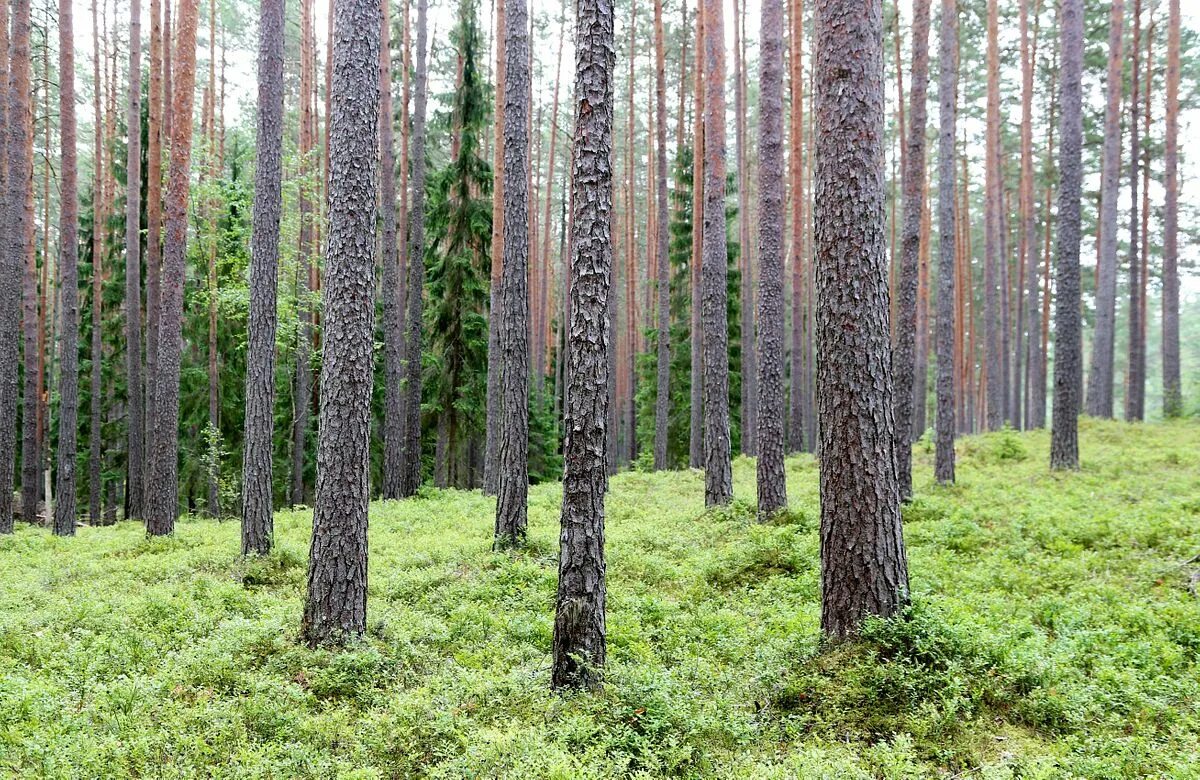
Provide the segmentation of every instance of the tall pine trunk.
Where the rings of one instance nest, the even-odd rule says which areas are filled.
[[[102,294],[104,235],[107,216],[104,210],[104,180],[105,160],[103,138],[103,113],[101,107],[102,86],[100,64],[100,48],[103,44],[98,21],[98,0],[92,0],[93,51],[93,79],[94,87],[93,114],[94,142],[93,146],[92,231],[92,269],[91,290],[92,294],[90,392],[89,457],[89,521],[96,526],[102,524],[101,509],[102,409],[102,371],[103,349],[101,326],[103,313]]]
[[[551,681],[553,688],[598,688],[605,660],[605,492],[607,487],[606,448],[608,409],[609,333],[606,321],[612,276],[612,246],[609,222],[612,206],[612,153],[614,42],[614,5],[598,0],[579,0],[577,5],[574,143],[573,147],[571,296],[565,417],[564,476]]]
[[[654,461],[655,470],[668,468],[668,444],[670,401],[670,266],[669,251],[666,126],[665,54],[663,13],[663,0],[654,0],[655,72],[656,119],[655,134],[657,153],[655,160],[655,204],[656,224],[654,248],[657,290],[657,362]]]
[[[803,449],[805,439],[806,385],[804,332],[806,327],[804,251],[804,238],[806,229],[805,212],[803,140],[804,115],[803,108],[803,75],[802,52],[803,28],[803,0],[790,0],[790,38],[789,86],[791,106],[789,136],[789,171],[791,195],[791,310],[788,451],[797,453]]]
[[[338,643],[363,636],[366,628],[368,485],[374,325],[374,236],[377,201],[381,8],[379,0],[335,0],[332,98],[330,133],[330,212],[323,291],[324,330],[321,379],[320,430],[317,459],[317,482],[306,601],[300,635],[311,645]]]
[[[1163,254],[1162,333],[1163,413],[1166,418],[1183,415],[1183,407],[1180,362],[1180,337],[1179,328],[1180,286],[1178,268],[1178,130],[1180,75],[1180,0],[1169,0],[1167,69],[1166,74],[1167,90],[1165,116],[1164,179],[1165,189]]]
[[[172,534],[179,505],[178,454],[180,382],[182,339],[183,288],[188,224],[188,189],[192,140],[195,75],[195,51],[198,0],[180,0],[172,90],[170,162],[168,175],[166,221],[161,293],[159,361],[156,381],[155,418],[151,436],[151,465],[145,510],[147,531],[152,535]]]
[[[815,252],[817,291],[817,388],[820,448],[822,630],[834,639],[853,635],[867,616],[892,617],[909,601],[908,579],[894,451],[895,438],[891,372],[883,176],[884,148],[884,99],[881,1],[875,0],[827,0],[818,6],[816,22],[814,191],[822,194],[814,202]]]
[[[1038,386],[1044,388],[1045,380],[1041,367],[1040,324],[1038,285],[1038,239],[1036,209],[1034,202],[1033,174],[1032,125],[1034,75],[1036,64],[1036,31],[1031,44],[1029,28],[1029,0],[1020,0],[1020,20],[1022,75],[1022,120],[1020,133],[1021,153],[1020,194],[1020,215],[1023,255],[1019,260],[1024,264],[1026,287],[1025,315],[1026,359],[1025,400],[1024,417],[1027,428],[1044,428],[1044,389],[1039,403]]]
[[[1005,261],[1001,247],[1002,182],[1000,168],[1000,136],[998,22],[998,0],[987,0],[987,81],[985,191],[985,241],[983,310],[985,342],[984,347],[986,384],[984,430],[997,430],[1004,424],[1005,416],[1006,388],[1002,340],[1003,332],[1001,290],[1003,279],[1000,267]]]
[[[756,453],[756,427],[755,414],[757,381],[753,278],[753,256],[751,251],[749,154],[746,138],[747,113],[745,45],[743,33],[746,0],[734,0],[733,11],[735,74],[735,133],[738,205],[738,231],[740,270],[740,316],[741,384],[740,408],[741,450],[743,454],[752,455]]]
[[[384,450],[382,496],[391,499],[400,498],[403,466],[403,399],[402,394],[403,362],[403,303],[400,297],[401,290],[397,235],[395,166],[393,146],[393,118],[391,94],[391,45],[390,0],[382,0],[379,133],[380,137],[380,206],[382,226],[381,246],[382,290],[385,396],[383,428]]]
[[[255,193],[253,212],[249,337],[247,361],[242,521],[242,551],[244,555],[269,553],[273,540],[273,447],[275,384],[275,348],[277,324],[277,288],[282,186],[284,0],[264,0],[260,8],[258,65],[258,103],[256,137]]]
[[[761,55],[759,69],[760,114],[759,131],[759,280],[757,350],[758,354],[757,413],[757,494],[759,519],[768,519],[787,507],[784,461],[784,396],[783,373],[784,341],[784,186],[783,117],[784,21],[783,0],[764,0],[760,23]]]
[[[485,447],[483,491],[486,496],[496,494],[498,487],[498,453],[502,399],[501,385],[503,365],[499,358],[502,302],[501,289],[504,238],[504,180],[503,169],[504,97],[506,93],[506,0],[495,0],[496,7],[495,28],[496,62],[493,169],[493,197],[488,332],[488,356]]]
[[[164,49],[161,0],[151,0],[150,7],[151,26],[147,124],[146,205],[147,227],[146,250],[146,343],[144,393],[145,434],[142,471],[143,475],[142,513],[151,487],[145,477],[150,473],[151,457],[152,426],[156,417],[154,404],[157,376],[161,290],[162,234],[162,148],[164,81]]]
[[[692,246],[689,264],[690,278],[690,385],[689,466],[700,469],[704,463],[704,408],[702,378],[703,372],[701,281],[703,234],[702,226],[705,204],[703,187],[705,155],[705,124],[703,120],[705,93],[704,77],[705,59],[704,45],[705,35],[705,13],[704,0],[698,0],[696,18],[696,57],[694,75],[692,196]]]
[[[1131,50],[1132,68],[1130,111],[1130,160],[1129,177],[1131,194],[1129,260],[1129,319],[1128,358],[1125,394],[1125,419],[1129,421],[1141,420],[1143,416],[1145,356],[1141,335],[1143,328],[1144,314],[1141,309],[1141,283],[1139,189],[1141,142],[1139,134],[1140,104],[1141,0],[1134,0],[1133,29]]]
[[[961,322],[956,323],[956,308],[957,230],[956,191],[955,187],[956,111],[958,73],[957,14],[956,0],[942,0],[939,39],[939,76],[938,225],[939,247],[936,330],[936,355],[935,478],[939,483],[946,484],[955,482],[956,383],[958,371],[956,356],[956,333],[961,346]]]
[[[1061,109],[1059,158],[1060,178],[1057,219],[1058,223],[1056,270],[1054,390],[1051,444],[1051,468],[1056,469],[1079,469],[1078,434],[1079,395],[1081,388],[1080,242],[1080,215],[1082,184],[1082,107],[1083,15],[1082,0],[1062,0],[1060,14],[1061,31],[1060,98]]]
[[[141,269],[141,223],[141,63],[140,0],[130,0],[130,21],[129,81],[127,119],[128,136],[126,176],[126,251],[125,294],[126,298],[127,424],[128,516],[140,519],[143,514],[144,486],[144,418],[142,382]]]

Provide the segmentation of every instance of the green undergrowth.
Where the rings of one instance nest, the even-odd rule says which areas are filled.
[[[914,605],[897,619],[868,621],[858,642],[826,645],[819,638],[818,470],[810,455],[788,459],[790,510],[761,525],[754,520],[754,463],[735,461],[735,505],[705,512],[699,472],[628,473],[614,477],[608,502],[609,664],[603,693],[560,696],[548,692],[560,487],[545,484],[530,491],[530,548],[510,555],[490,551],[493,502],[476,493],[425,491],[415,501],[375,503],[371,510],[368,638],[345,651],[311,650],[296,641],[304,591],[310,512],[282,512],[276,518],[277,550],[265,559],[240,560],[237,524],[185,519],[172,539],[148,540],[136,524],[84,529],[67,541],[30,527],[0,541],[0,775],[27,778],[493,778],[707,777],[818,778],[1195,778],[1200,774],[1200,601],[1191,590],[1200,551],[1200,424],[1130,425],[1083,421],[1079,473],[1048,472],[1048,434],[1004,432],[959,441],[957,486],[933,486],[931,451],[915,447],[916,499],[903,510]]]

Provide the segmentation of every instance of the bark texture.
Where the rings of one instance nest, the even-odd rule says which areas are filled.
[[[107,222],[105,183],[106,148],[103,142],[104,123],[101,98],[105,91],[100,70],[101,55],[100,50],[105,41],[100,37],[97,11],[98,1],[92,0],[93,54],[93,126],[92,249],[91,289],[92,299],[91,321],[89,456],[88,462],[89,482],[89,521],[98,526],[104,521],[101,516],[102,502],[101,466],[102,450],[102,405],[103,391],[101,385],[103,350],[101,325],[103,316],[102,294],[104,242],[104,227]]]
[[[1002,185],[1000,170],[999,50],[998,45],[998,0],[987,0],[987,71],[985,197],[985,246],[983,308],[985,379],[985,405],[984,420],[985,430],[996,430],[1003,426],[1005,418],[1006,387],[1004,361],[1001,288],[1003,284],[1001,266],[1004,262],[1001,231]]]
[[[758,243],[759,267],[757,351],[758,356],[757,411],[757,499],[759,519],[766,519],[787,508],[784,460],[784,396],[783,373],[784,343],[784,192],[783,109],[784,21],[783,0],[763,0],[760,23],[761,56],[759,65],[760,99],[759,143],[759,224]]]
[[[164,82],[162,13],[160,0],[151,0],[150,7],[151,24],[148,103],[147,110],[146,216],[147,220],[146,255],[146,335],[144,392],[146,432],[144,441],[143,468],[143,509],[152,486],[146,478],[151,471],[153,431],[152,427],[156,418],[154,402],[157,377],[161,291],[162,230],[162,147]]]
[[[1113,416],[1114,359],[1117,269],[1117,222],[1119,185],[1121,172],[1121,124],[1124,0],[1113,0],[1110,10],[1103,154],[1100,191],[1100,247],[1095,283],[1095,323],[1086,398],[1086,411],[1091,416],[1109,418]],[[1136,213],[1136,174],[1134,174],[1134,209]]]
[[[127,422],[128,514],[130,518],[141,518],[143,514],[144,486],[144,437],[145,429],[142,382],[141,251],[141,63],[140,0],[130,0],[129,77],[127,124],[128,128],[126,206],[126,298]]]
[[[655,244],[653,248],[657,275],[657,366],[654,459],[655,470],[667,469],[670,395],[670,279],[668,195],[667,181],[665,55],[663,16],[663,0],[654,0],[656,121],[655,126],[657,154],[655,161]]]
[[[402,497],[404,422],[403,413],[403,310],[397,237],[395,164],[393,148],[393,116],[391,94],[390,0],[382,0],[379,133],[380,143],[380,182],[382,297],[385,396],[383,426],[384,450],[382,495],[386,500]]]
[[[420,488],[422,469],[421,428],[421,364],[423,297],[425,276],[424,268],[425,156],[427,94],[427,0],[417,0],[416,70],[410,156],[412,167],[408,247],[407,314],[408,320],[405,344],[407,353],[406,373],[404,477],[401,495],[411,496]]]
[[[1142,288],[1140,246],[1139,159],[1142,151],[1139,133],[1140,103],[1141,1],[1135,0],[1133,12],[1132,58],[1132,91],[1130,103],[1130,136],[1129,175],[1131,195],[1129,234],[1129,330],[1124,413],[1127,421],[1141,420],[1144,415],[1144,390],[1145,356],[1143,339],[1144,313],[1141,307],[1141,292]],[[1116,271],[1114,267],[1114,289]]]
[[[895,326],[896,337],[892,360],[895,383],[895,416],[897,471],[901,500],[908,500],[912,495],[912,445],[914,404],[924,402],[924,397],[914,398],[917,341],[919,264],[925,171],[926,102],[928,81],[928,38],[930,23],[930,0],[915,0],[913,6],[912,60],[909,114],[907,127],[906,152],[902,161],[903,223],[901,238],[901,254],[896,307],[898,321]]]
[[[1082,183],[1082,113],[1083,13],[1082,0],[1062,0],[1060,11],[1061,36],[1060,93],[1060,123],[1058,217],[1056,265],[1054,391],[1051,445],[1051,467],[1055,469],[1079,469],[1078,435],[1078,417],[1082,367],[1081,338],[1080,245],[1081,241],[1080,214]]]
[[[703,240],[702,224],[705,207],[704,188],[705,140],[704,103],[706,90],[703,77],[706,59],[704,50],[705,16],[704,0],[698,0],[696,18],[696,56],[694,80],[694,91],[692,205],[692,248],[689,263],[691,289],[690,308],[690,346],[689,467],[700,468],[704,466],[704,431],[702,305],[701,279]]]
[[[242,521],[242,555],[268,553],[272,547],[273,521],[272,435],[274,430],[276,309],[282,186],[284,0],[263,0],[260,9],[258,65],[258,101],[256,142],[255,190],[251,260],[249,337],[247,361]]]
[[[506,0],[504,140],[504,226],[503,263],[501,279],[500,346],[502,405],[498,447],[497,499],[494,539],[496,549],[524,546],[526,540],[528,479],[529,315],[527,281],[530,242],[529,205],[530,146],[529,137],[531,68],[529,18],[526,0]]]
[[[804,303],[805,284],[804,263],[805,214],[803,138],[804,119],[802,46],[803,36],[803,0],[790,0],[790,78],[789,82],[791,109],[790,114],[790,137],[789,172],[792,204],[791,227],[791,304],[788,451],[799,452],[804,448],[806,423],[805,349],[804,334],[807,314]]]
[[[816,22],[814,215],[817,292],[817,388],[820,440],[822,630],[835,639],[855,634],[867,615],[892,616],[908,602],[908,580],[894,452],[895,431],[889,337],[889,303],[883,208],[884,112],[881,0],[830,0],[818,7]]]
[[[571,296],[565,419],[563,502],[561,520],[558,586],[556,596],[551,683],[555,689],[599,687],[605,659],[605,560],[604,537],[608,403],[609,343],[608,306],[612,277],[612,153],[614,42],[614,6],[606,0],[581,0],[577,3],[575,102],[573,165]]]
[[[381,13],[379,0],[335,0],[332,94],[330,124],[330,213],[323,292],[324,320],[316,494],[306,602],[300,635],[311,645],[337,643],[363,636],[366,626],[368,489],[369,485],[370,406],[373,368],[374,296],[374,236],[378,180],[379,76]]]
[[[735,138],[738,185],[738,236],[740,260],[740,305],[741,391],[740,403],[741,453],[752,456],[756,454],[756,426],[757,380],[753,277],[753,254],[751,244],[750,190],[749,151],[747,147],[747,70],[744,35],[745,0],[734,0],[733,9],[735,71]]]
[[[725,66],[723,4],[721,0],[704,0],[704,182],[702,288],[704,415],[704,445],[705,499],[707,507],[729,503],[733,497],[729,410],[729,380],[727,298],[728,255],[725,210],[726,183],[725,170]]]
[[[493,215],[489,299],[489,329],[484,472],[483,491],[485,495],[495,494],[498,486],[498,465],[497,450],[499,445],[502,401],[502,360],[496,359],[501,349],[502,266],[503,260],[504,230],[504,110],[506,71],[506,0],[494,0],[496,7],[495,32],[496,42],[495,126],[493,168]]]
[[[1179,0],[1170,0],[1168,23],[1168,53],[1166,77],[1167,84],[1164,159],[1164,183],[1165,187],[1163,255],[1162,331],[1163,411],[1165,417],[1176,417],[1183,414],[1183,406],[1180,363],[1180,345],[1179,322],[1180,288],[1178,269],[1178,129],[1180,70],[1180,30],[1181,20]]]
[[[59,228],[60,329],[58,446],[53,528],[54,535],[74,535],[76,528],[76,461],[79,389],[78,366],[79,314],[78,285],[78,223],[77,134],[75,106],[73,0],[59,0],[59,57],[60,203]]]
[[[151,467],[149,471],[145,517],[147,532],[152,535],[172,534],[179,505],[178,455],[180,371],[182,344],[182,316],[188,213],[188,190],[192,140],[198,0],[180,0],[172,90],[170,162],[168,175],[165,241],[163,259],[158,359],[155,398],[155,418],[151,434]]]
[[[1040,337],[1041,323],[1039,307],[1038,270],[1038,237],[1033,185],[1032,125],[1034,74],[1036,63],[1036,44],[1030,44],[1028,0],[1020,0],[1020,15],[1022,72],[1021,178],[1020,183],[1020,205],[1023,254],[1021,261],[1025,267],[1026,295],[1025,311],[1027,380],[1025,390],[1026,403],[1024,413],[1027,428],[1042,428],[1045,422],[1044,393],[1045,379],[1042,369]]]
[[[955,178],[956,100],[958,75],[957,38],[957,8],[955,0],[942,0],[939,39],[939,78],[938,219],[939,245],[936,330],[935,341],[937,371],[936,384],[935,445],[935,479],[942,484],[954,483],[955,477],[954,439],[956,430],[955,404],[957,371],[955,343],[956,323],[956,230],[957,224]]]

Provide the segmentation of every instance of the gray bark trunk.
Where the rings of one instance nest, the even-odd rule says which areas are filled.
[[[316,493],[306,601],[300,634],[311,645],[338,643],[362,636],[366,630],[367,544],[370,425],[373,360],[376,195],[378,186],[379,74],[381,11],[379,0],[335,0],[333,21],[334,33],[332,96],[330,123],[330,212],[323,291],[324,319]]]
[[[577,3],[575,113],[573,165],[571,296],[565,417],[564,476],[551,683],[553,688],[598,688],[605,659],[605,600],[604,503],[607,484],[606,453],[609,359],[608,299],[611,289],[613,252],[611,239],[614,36],[614,6],[601,0],[581,0]]]
[[[655,125],[657,153],[655,162],[656,188],[655,266],[657,270],[657,370],[655,424],[654,465],[656,470],[667,469],[670,400],[670,275],[667,170],[665,74],[665,54],[662,0],[655,0],[654,9],[656,72],[655,82],[656,98],[656,118]]]
[[[1165,417],[1182,416],[1183,406],[1180,364],[1180,345],[1179,322],[1180,288],[1178,266],[1178,130],[1180,71],[1180,0],[1169,0],[1167,84],[1164,161],[1164,182],[1165,186],[1162,317],[1163,412]]]
[[[1135,0],[1132,43],[1132,91],[1130,105],[1130,186],[1131,194],[1129,262],[1129,321],[1128,362],[1124,412],[1126,421],[1142,420],[1144,416],[1144,392],[1145,358],[1143,334],[1145,315],[1141,308],[1141,291],[1142,287],[1140,247],[1139,156],[1142,152],[1139,132],[1140,110],[1140,53],[1141,27],[1140,23],[1141,1]],[[1114,287],[1116,269],[1114,267]]]
[[[142,359],[140,219],[141,203],[141,61],[140,0],[130,0],[130,20],[129,85],[127,123],[128,130],[126,208],[126,341],[128,413],[127,424],[128,514],[130,518],[141,518],[143,514],[144,486],[144,435],[145,429],[142,382]]]
[[[766,519],[787,507],[784,459],[784,397],[783,374],[784,340],[784,186],[783,115],[784,23],[783,0],[764,0],[761,12],[761,25],[759,153],[759,282],[757,348],[758,356],[757,411],[757,493],[759,518]]]
[[[1062,0],[1060,12],[1061,33],[1060,94],[1061,115],[1060,120],[1058,219],[1056,270],[1054,384],[1051,448],[1051,467],[1055,469],[1079,469],[1078,416],[1082,366],[1081,339],[1080,244],[1081,240],[1080,215],[1082,183],[1081,147],[1082,143],[1081,82],[1083,54],[1083,15],[1082,0]]]
[[[820,449],[822,630],[836,639],[854,634],[868,615],[893,616],[908,602],[909,590],[895,461],[895,427],[890,356],[889,297],[883,201],[884,121],[882,13],[881,0],[828,0],[818,6],[816,17],[814,214],[817,293],[817,385]]]
[[[942,0],[939,40],[939,78],[938,225],[939,245],[936,330],[935,345],[937,366],[935,432],[935,478],[939,483],[946,484],[955,482],[955,461],[954,442],[956,427],[955,404],[956,393],[955,336],[956,230],[957,223],[955,179],[956,106],[958,73],[957,8],[955,0]]]
[[[985,246],[983,307],[984,351],[986,380],[984,421],[986,430],[996,430],[1003,426],[1004,420],[1006,389],[1002,339],[1003,332],[1001,291],[1002,277],[1000,267],[1003,262],[1000,216],[1002,205],[1002,185],[999,166],[1000,162],[999,64],[997,19],[998,15],[998,0],[988,0],[987,53],[986,161],[985,166]]]
[[[384,450],[382,496],[386,499],[396,499],[402,497],[404,422],[403,413],[403,302],[401,298],[400,270],[397,236],[395,165],[393,147],[393,118],[391,94],[390,0],[382,0],[379,133],[380,137],[380,206],[382,222],[381,250],[385,398],[383,425]]]
[[[273,523],[272,435],[274,430],[275,371],[275,347],[277,323],[277,286],[282,187],[284,0],[263,0],[260,9],[258,64],[258,99],[250,295],[249,339],[247,361],[242,521],[242,555],[268,553],[272,547]]]
[[[1041,367],[1042,363],[1040,338],[1041,326],[1039,294],[1038,253],[1038,238],[1036,209],[1033,198],[1032,105],[1035,66],[1034,51],[1029,41],[1028,0],[1021,0],[1022,78],[1021,180],[1022,223],[1026,288],[1025,314],[1026,318],[1026,351],[1027,377],[1024,412],[1026,427],[1032,429],[1045,427],[1044,392],[1039,393],[1038,388],[1044,388],[1045,382]]]

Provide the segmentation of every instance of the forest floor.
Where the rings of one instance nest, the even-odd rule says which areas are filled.
[[[904,619],[870,622],[860,643],[819,647],[817,469],[809,455],[787,461],[792,514],[775,524],[758,526],[752,519],[753,462],[737,460],[734,507],[705,514],[700,473],[627,473],[614,478],[608,503],[609,665],[603,694],[559,696],[548,691],[560,487],[536,486],[530,496],[530,550],[516,555],[490,552],[493,502],[476,493],[428,491],[416,500],[371,506],[369,638],[338,654],[297,645],[311,512],[283,512],[276,519],[278,550],[267,559],[242,562],[237,523],[185,519],[173,538],[148,540],[137,523],[86,529],[67,541],[30,527],[0,541],[0,775],[17,777],[438,778],[715,777],[1196,778],[1200,767],[1200,421],[1135,426],[1083,421],[1081,473],[1050,474],[1046,432],[968,437],[959,442],[958,486],[935,488],[929,447],[916,446],[917,499],[904,513],[914,607]]]

